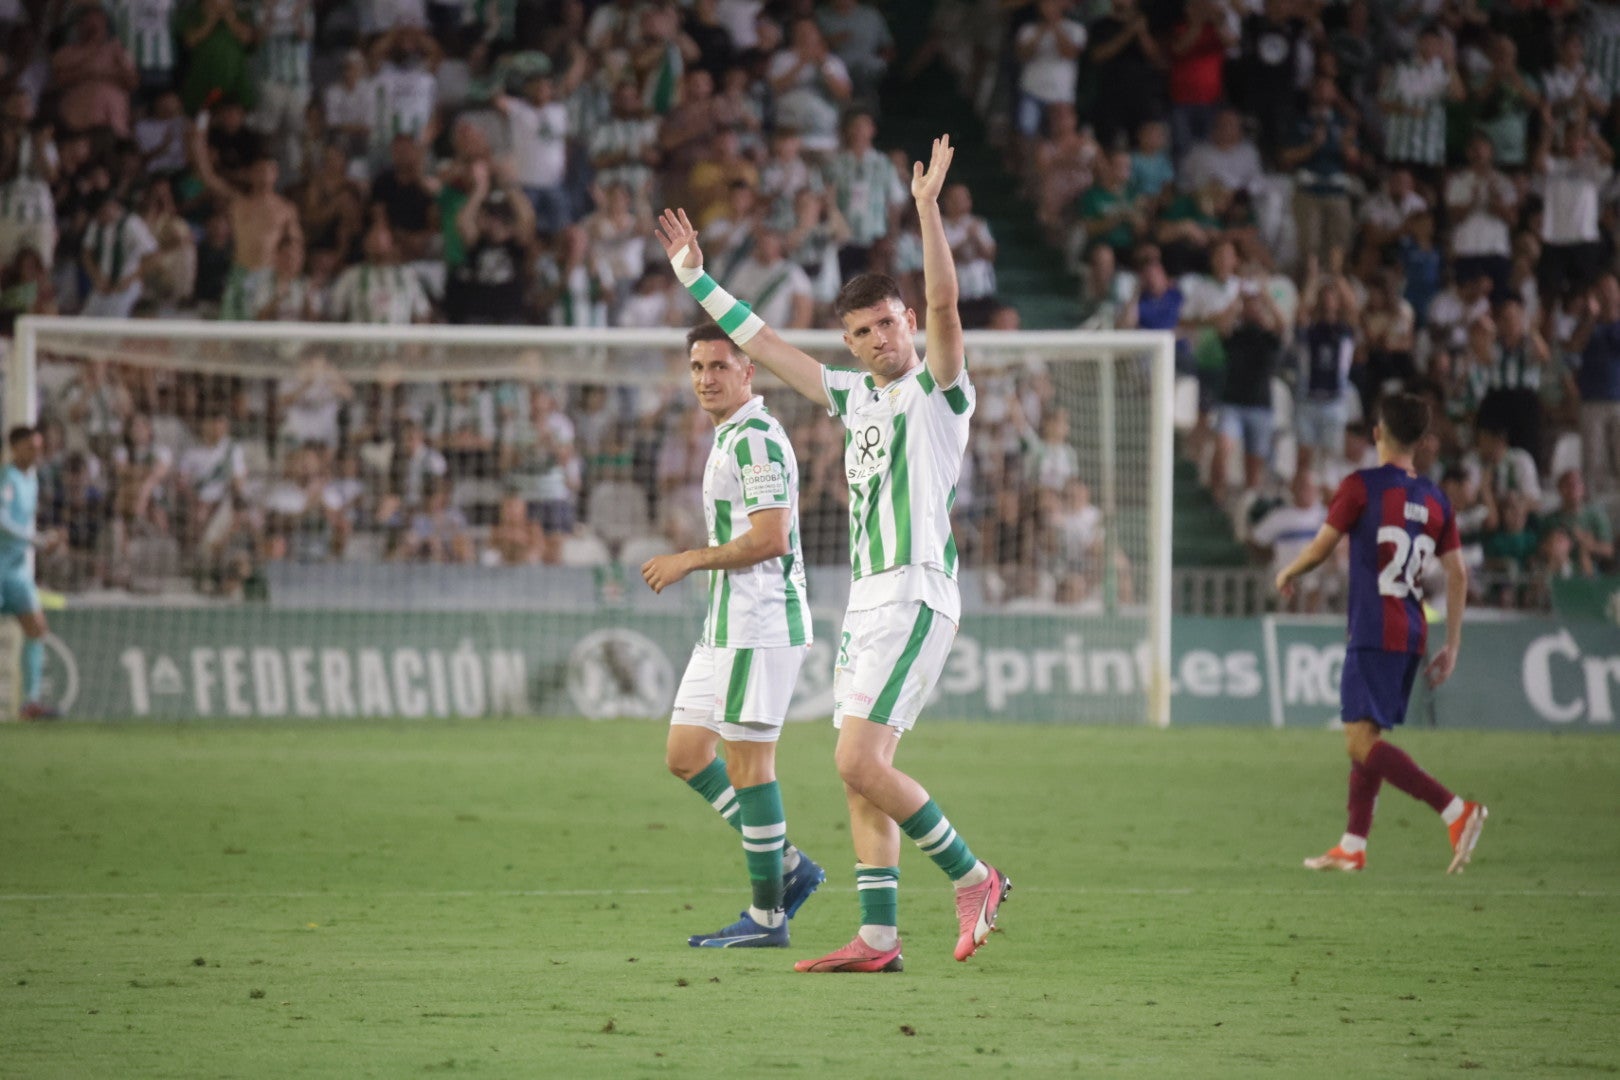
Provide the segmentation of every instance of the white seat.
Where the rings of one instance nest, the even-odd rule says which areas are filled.
[[[606,565],[612,561],[611,553],[607,546],[599,537],[589,532],[580,532],[565,538],[562,545],[561,554],[562,565],[570,567],[592,567]]]
[[[608,544],[616,546],[632,538],[645,535],[651,527],[645,491],[640,486],[630,482],[609,480],[593,485],[588,496],[584,515],[592,530]]]
[[[628,539],[621,548],[618,561],[626,567],[638,568],[648,560],[656,556],[673,553],[675,547],[662,537],[649,535]]]

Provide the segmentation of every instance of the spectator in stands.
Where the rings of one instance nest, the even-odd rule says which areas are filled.
[[[462,324],[518,325],[529,321],[527,304],[535,247],[535,214],[512,169],[502,164],[491,171],[482,161],[474,164],[474,186],[471,197],[459,210],[456,224],[466,248],[466,259],[448,275],[445,292],[445,317],[448,322]]]
[[[1240,288],[1239,308],[1230,328],[1220,335],[1225,355],[1225,377],[1217,399],[1219,403],[1219,437],[1212,470],[1212,490],[1218,502],[1223,502],[1227,493],[1227,462],[1238,448],[1242,449],[1243,495],[1251,496],[1258,491],[1270,461],[1275,430],[1271,381],[1280,369],[1282,345],[1287,323],[1273,300],[1253,281],[1244,281]]]
[[[549,312],[549,321],[552,326],[597,327],[608,325],[608,299],[613,293],[613,280],[605,264],[590,250],[589,235],[580,226],[569,226],[555,238],[550,248],[537,262],[536,273],[541,309]]]
[[[184,171],[187,166],[186,149],[186,121],[179,95],[172,90],[165,90],[157,95],[148,114],[136,120],[133,130],[133,137],[148,172],[157,176],[171,176]]]
[[[792,329],[808,329],[812,324],[814,298],[809,278],[797,264],[786,258],[783,237],[773,230],[762,227],[756,229],[751,254],[730,273],[728,280],[736,280],[739,295],[750,296],[752,309],[771,326]]]
[[[51,86],[57,93],[57,117],[66,130],[76,132],[106,129],[119,139],[130,137],[130,95],[137,87],[139,82],[133,59],[123,44],[111,35],[106,12],[96,4],[79,7],[73,20],[71,40],[52,53],[50,69]]]
[[[1081,195],[1077,207],[1079,226],[1083,228],[1086,248],[1102,243],[1113,248],[1117,256],[1127,256],[1137,243],[1148,223],[1145,211],[1129,187],[1130,155],[1127,151],[1114,151],[1099,158],[1094,184]]]
[[[1100,148],[1088,129],[1079,129],[1076,110],[1072,104],[1051,105],[1046,114],[1046,135],[1036,143],[1031,171],[1031,182],[1038,223],[1054,232],[1067,225],[1066,214],[1076,199],[1093,181],[1093,167],[1100,154]]]
[[[385,220],[378,215],[369,227],[362,242],[364,261],[345,269],[333,283],[328,303],[328,317],[335,321],[400,325],[429,321],[431,306],[416,274],[400,262],[392,231]]]
[[[796,131],[778,128],[771,135],[768,156],[759,169],[759,193],[765,204],[765,219],[770,227],[785,231],[792,228],[795,221],[794,203],[799,192],[808,188],[820,188],[825,185],[821,172],[806,161],[802,152],[802,141]]]
[[[1139,254],[1137,264],[1137,291],[1118,322],[1119,328],[1164,331],[1174,333],[1179,326],[1184,298],[1180,289],[1172,281],[1155,249],[1148,248]],[[1180,366],[1182,347],[1178,341],[1178,371]]]
[[[128,317],[141,297],[143,260],[157,251],[157,244],[142,217],[127,208],[115,192],[109,191],[103,194],[84,237],[81,259],[82,268],[92,286],[82,309],[87,316],[122,318]]]
[[[1360,243],[1382,254],[1386,254],[1396,240],[1410,229],[1412,218],[1429,211],[1428,201],[1417,191],[1412,171],[1404,167],[1395,167],[1388,172],[1379,191],[1363,200],[1357,216],[1361,227]]]
[[[433,444],[445,457],[451,477],[458,479],[483,477],[495,475],[494,453],[500,436],[495,391],[472,381],[459,380],[441,388],[430,398],[423,425]]]
[[[77,449],[86,449],[99,460],[110,456],[115,445],[123,439],[127,421],[134,411],[132,399],[122,380],[110,373],[105,362],[93,361],[82,364],[62,391],[57,407],[58,415],[71,426],[70,445]]]
[[[638,212],[638,203],[629,187],[620,181],[598,188],[599,208],[581,223],[613,286],[613,304],[621,303],[646,271],[647,211]]]
[[[849,241],[839,251],[840,274],[845,280],[867,269],[871,259],[872,247],[889,235],[908,194],[891,159],[873,146],[877,126],[870,112],[857,111],[846,117],[843,129],[843,147],[826,165],[826,180],[840,213],[850,229]]]
[[[1222,109],[1216,116],[1208,142],[1195,143],[1182,162],[1178,177],[1179,186],[1184,191],[1197,191],[1213,181],[1228,190],[1250,192],[1259,188],[1263,170],[1258,148],[1244,135],[1242,115],[1233,109]]]
[[[1149,121],[1136,132],[1136,144],[1131,156],[1132,163],[1129,183],[1133,191],[1146,201],[1147,206],[1157,207],[1167,202],[1173,193],[1175,168],[1170,152],[1170,129],[1163,121]]]
[[[1297,442],[1296,473],[1311,474],[1318,459],[1334,456],[1342,449],[1348,416],[1348,397],[1351,392],[1350,373],[1358,348],[1359,307],[1350,281],[1336,274],[1324,279],[1311,259],[1298,317],[1298,344],[1301,363],[1296,383],[1295,431]]]
[[[1416,54],[1389,69],[1379,98],[1384,116],[1385,160],[1420,170],[1429,178],[1444,164],[1447,135],[1447,103],[1463,101],[1466,92],[1455,62],[1455,45],[1432,24],[1419,31]]]
[[[760,173],[754,163],[741,154],[740,134],[732,127],[715,134],[713,155],[693,165],[687,179],[687,203],[694,223],[707,230],[719,219],[729,217],[734,228],[742,224],[732,206],[733,191],[739,184],[757,193]]]
[[[269,143],[269,149],[288,176],[297,175],[302,166],[300,132],[312,93],[311,70],[315,25],[314,0],[259,0],[254,37],[258,97],[252,125]]]
[[[229,538],[238,502],[244,497],[248,474],[242,446],[230,436],[229,421],[222,404],[210,403],[203,417],[199,441],[181,455],[176,473],[181,543],[188,548],[199,546],[215,556],[223,551]]]
[[[1537,548],[1537,536],[1530,523],[1533,500],[1522,492],[1499,492],[1494,499],[1499,507],[1497,527],[1484,535],[1482,545],[1486,570],[1496,577],[1498,584],[1487,595],[1487,602],[1498,606],[1511,607],[1519,606],[1519,586]]]
[[[1018,133],[1029,144],[1042,134],[1048,112],[1055,106],[1073,107],[1078,82],[1079,58],[1087,43],[1087,33],[1083,24],[1069,18],[1068,4],[1062,0],[1036,0],[1036,17],[1019,28],[1014,43],[1015,55],[1020,64],[1015,120]]]
[[[145,3],[137,3],[132,0],[115,0],[106,7],[110,14],[118,37],[132,58],[137,75],[137,88],[141,99],[150,100],[152,96],[171,90],[175,83],[178,50],[173,30],[174,17],[178,6],[175,0],[151,0]]]
[[[341,414],[344,407],[355,398],[353,387],[334,367],[321,349],[312,347],[305,350],[294,373],[280,381],[277,390],[277,406],[281,416],[279,438],[284,449],[303,447],[318,447],[333,455],[338,450],[342,433]]]
[[[394,554],[401,560],[447,564],[468,564],[475,560],[475,547],[466,517],[462,510],[452,503],[453,484],[445,478],[429,484],[426,503],[412,517],[408,528]]]
[[[1139,10],[1136,0],[1112,0],[1109,13],[1090,24],[1088,60],[1096,72],[1097,84],[1107,90],[1098,96],[1093,118],[1097,137],[1104,148],[1111,149],[1146,122],[1165,119],[1163,96],[1163,54],[1144,13]]]
[[[997,247],[986,220],[972,213],[972,196],[965,184],[951,184],[942,193],[941,203],[943,228],[955,262],[959,292],[959,310],[963,326],[970,329],[986,327],[993,312],[1000,306],[996,299],[995,262]]]
[[[387,160],[393,136],[402,133],[424,138],[437,114],[438,85],[435,77],[443,57],[443,49],[426,30],[418,27],[398,26],[375,39],[368,48],[369,77],[375,88],[377,103],[371,130],[370,163],[373,169],[381,168]]]
[[[322,98],[325,121],[333,135],[338,139],[346,157],[360,157],[366,153],[372,139],[377,88],[368,75],[365,56],[356,48],[344,53],[340,78],[326,86]]]
[[[371,186],[371,204],[381,207],[405,260],[413,263],[426,259],[437,228],[436,181],[425,173],[425,151],[421,143],[410,135],[402,134],[395,137],[390,148],[391,165],[376,177]],[[327,183],[319,190],[331,194],[331,184],[339,184],[345,189],[349,187],[347,180],[339,181],[328,168]]]
[[[1309,470],[1297,470],[1290,483],[1291,502],[1274,507],[1264,514],[1249,533],[1248,542],[1257,553],[1268,557],[1270,572],[1275,574],[1290,564],[1315,536],[1327,519],[1327,507],[1323,504],[1321,490]],[[1297,610],[1312,612],[1321,610],[1325,580],[1318,576],[1312,580],[1310,588],[1296,593]]]
[[[177,15],[176,26],[188,57],[180,92],[187,113],[194,115],[217,99],[233,100],[249,108],[256,103],[256,83],[253,75],[250,49],[254,40],[254,29],[249,19],[243,17],[233,0],[188,0]]]
[[[1292,0],[1265,0],[1260,11],[1249,15],[1243,21],[1239,58],[1240,82],[1244,110],[1258,119],[1261,146],[1268,155],[1275,153],[1293,133],[1297,118],[1295,98],[1302,79],[1310,77],[1313,55],[1308,39],[1309,29],[1304,19],[1298,17]]]
[[[1192,0],[1186,6],[1181,21],[1174,26],[1168,44],[1170,63],[1168,91],[1171,107],[1170,116],[1175,153],[1180,158],[1196,143],[1208,138],[1219,106],[1226,98],[1224,72],[1227,56],[1240,42],[1222,0]]]
[[[682,33],[697,48],[698,58],[691,66],[705,68],[717,83],[723,82],[723,74],[733,63],[737,50],[731,34],[720,16],[718,0],[696,0],[685,12],[681,26]]]
[[[227,214],[234,243],[234,261],[221,306],[222,319],[251,319],[262,309],[273,272],[274,254],[283,236],[303,237],[295,207],[276,192],[278,166],[273,158],[260,157],[249,166],[248,190],[244,193],[222,179],[216,171],[199,126],[192,139],[193,161],[198,177]]]
[[[577,522],[577,502],[584,470],[577,450],[574,424],[559,406],[556,395],[544,386],[531,388],[525,419],[503,430],[500,449],[502,472],[527,504],[529,520],[540,528],[539,552],[542,563],[559,564],[564,540],[574,532]]]
[[[851,235],[849,227],[836,205],[824,190],[805,188],[797,194],[794,201],[794,220],[784,239],[789,255],[804,271],[811,281],[817,305],[829,312],[842,282],[839,270],[838,252],[848,241]]]
[[[33,250],[49,271],[53,263],[57,242],[57,205],[51,188],[58,175],[59,156],[50,125],[36,122],[32,104],[25,92],[14,90],[4,96],[3,122],[0,126],[0,265],[9,265],[24,248]]]
[[[830,152],[837,146],[839,109],[852,98],[853,85],[843,61],[832,53],[814,18],[797,18],[791,25],[789,44],[770,59],[766,74],[774,98],[776,123],[799,130],[807,149],[816,152]]]
[[[1563,529],[1571,543],[1573,559],[1583,577],[1609,571],[1616,556],[1613,525],[1609,516],[1604,510],[1588,501],[1586,495],[1586,481],[1580,470],[1570,468],[1556,477],[1560,505],[1545,519],[1544,534],[1553,529]]]
[[[1295,129],[1293,144],[1281,153],[1280,164],[1294,173],[1293,207],[1299,254],[1303,260],[1326,261],[1331,252],[1349,253],[1354,235],[1354,219],[1350,189],[1352,178],[1361,165],[1355,122],[1338,104],[1338,91],[1330,78],[1319,74],[1312,80],[1308,111]]]
[[[1584,474],[1590,491],[1605,496],[1620,488],[1620,279],[1613,272],[1604,274],[1586,301],[1569,349],[1578,359],[1577,386],[1580,398],[1580,426]]]
[[[1580,292],[1592,284],[1601,268],[1603,257],[1599,217],[1601,190],[1613,175],[1613,154],[1604,139],[1594,137],[1581,125],[1572,125],[1564,134],[1562,152],[1555,152],[1553,126],[1544,123],[1542,137],[1534,153],[1532,170],[1543,201],[1540,235],[1543,250],[1537,272],[1539,294],[1551,302],[1567,291]]]
[[[542,234],[549,236],[577,219],[565,181],[568,170],[568,115],[566,107],[555,99],[553,78],[548,74],[534,73],[525,80],[521,99],[499,94],[493,99],[494,106],[506,116],[517,180],[533,209],[535,223]]]
[[[712,155],[715,133],[731,125],[736,119],[729,104],[715,95],[713,79],[706,70],[700,68],[686,72],[680,102],[663,115],[658,128],[657,147],[660,153],[664,200],[673,205],[684,205],[687,200],[686,182],[693,166]]]
[[[17,318],[23,315],[56,314],[55,290],[48,270],[41,256],[32,247],[23,247],[4,267],[0,267],[0,332],[10,333]]]
[[[131,416],[121,443],[114,447],[111,458],[111,472],[113,485],[111,583],[127,585],[131,540],[148,536],[167,537],[170,531],[172,451],[156,441],[150,417],[142,412]]]
[[[816,12],[816,21],[832,52],[843,64],[850,78],[854,99],[873,103],[894,54],[894,43],[887,21],[877,7],[859,0],[830,0]]]
[[[1611,91],[1600,76],[1586,65],[1584,44],[1580,32],[1570,31],[1564,34],[1558,46],[1558,63],[1542,75],[1540,82],[1542,96],[1553,126],[1561,128],[1578,119],[1583,120],[1589,116],[1601,122],[1609,108]]]
[[[1106,244],[1096,244],[1087,254],[1086,263],[1081,272],[1080,299],[1081,326],[1090,329],[1111,329],[1118,326],[1137,290],[1136,276],[1129,268],[1122,267],[1114,249]]]
[[[1505,511],[1506,502],[1511,496],[1525,501],[1527,513],[1539,506],[1542,494],[1535,461],[1527,451],[1509,445],[1505,425],[1478,426],[1475,436],[1475,449],[1464,458],[1463,464],[1485,495]]]
[[[1451,248],[1456,273],[1464,278],[1484,273],[1492,278],[1494,297],[1505,297],[1509,294],[1512,246],[1510,231],[1517,223],[1518,193],[1516,186],[1494,166],[1492,142],[1487,135],[1477,131],[1468,140],[1468,168],[1453,173],[1446,186],[1446,206],[1453,223]]]
[[[1552,358],[1551,350],[1539,332],[1529,325],[1522,299],[1509,295],[1497,306],[1496,321],[1497,333],[1490,352],[1490,367],[1480,374],[1484,392],[1478,403],[1478,419],[1481,426],[1503,426],[1507,432],[1510,445],[1528,451],[1533,457],[1541,453],[1542,411],[1540,389],[1550,367]]]
[[[1492,145],[1495,162],[1503,168],[1516,171],[1524,168],[1530,160],[1530,119],[1543,102],[1540,94],[1525,78],[1518,66],[1518,47],[1514,38],[1506,34],[1498,34],[1490,39],[1487,50],[1488,66],[1474,74],[1470,90],[1470,102],[1475,112],[1475,132],[1487,138]]]
[[[589,157],[598,184],[605,189],[614,184],[625,184],[638,201],[651,198],[653,171],[659,164],[659,119],[648,113],[633,82],[625,81],[614,86],[611,95],[611,115],[591,130],[588,137]]]

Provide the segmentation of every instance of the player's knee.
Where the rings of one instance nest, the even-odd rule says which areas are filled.
[[[684,781],[688,781],[702,772],[713,758],[712,754],[706,756],[684,747],[669,747],[666,751],[666,766],[673,775]]]
[[[835,763],[839,775],[848,790],[856,794],[864,795],[875,787],[886,768],[885,764],[869,755],[855,752],[841,746],[835,756]]]

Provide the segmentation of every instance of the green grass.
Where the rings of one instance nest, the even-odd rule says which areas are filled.
[[[969,964],[954,963],[950,889],[916,850],[905,852],[901,911],[907,972],[879,977],[794,975],[790,960],[844,944],[856,923],[848,834],[824,725],[790,727],[780,755],[792,837],[831,869],[830,881],[793,923],[793,950],[726,953],[687,949],[685,935],[729,922],[747,896],[735,835],[661,766],[662,727],[653,723],[527,722],[472,724],[8,727],[0,735],[0,1073],[8,1077],[815,1076],[1442,1076],[1465,1070],[1515,1077],[1620,1073],[1620,740],[1604,737],[1409,732],[1401,741],[1459,791],[1488,796],[1493,814],[1469,873],[1446,878],[1444,833],[1428,809],[1386,790],[1365,875],[1310,875],[1297,866],[1341,832],[1344,770],[1338,736],[1320,732],[1130,730],[924,723],[899,754],[977,848],[1015,879],[1000,933]]]

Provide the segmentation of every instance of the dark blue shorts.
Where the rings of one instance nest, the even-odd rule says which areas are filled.
[[[1415,679],[1423,660],[1422,654],[1353,648],[1347,651],[1341,675],[1341,720],[1346,723],[1367,720],[1377,723],[1381,729],[1388,730],[1404,722]]]

